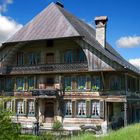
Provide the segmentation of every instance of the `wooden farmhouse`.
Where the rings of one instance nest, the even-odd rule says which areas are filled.
[[[131,123],[140,122],[140,71],[124,59],[118,52],[114,50],[108,42],[106,42],[106,30],[108,18],[105,16],[95,17],[95,29],[65,10],[63,4],[56,2],[58,3],[52,3],[3,44],[0,50],[0,97],[11,97],[4,104],[6,109],[10,109],[16,113],[16,115],[12,117],[14,122],[20,122],[25,127],[31,127],[34,122],[39,122],[43,128],[51,127],[55,120],[58,120],[62,122],[64,129],[80,129],[80,125],[94,125],[106,128],[118,128]]]

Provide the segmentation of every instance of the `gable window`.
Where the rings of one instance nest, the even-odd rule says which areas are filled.
[[[29,77],[28,80],[28,88],[29,90],[33,90],[34,88],[34,77]]]
[[[65,115],[67,116],[71,116],[72,114],[72,102],[70,101],[66,101],[65,106]]]
[[[97,100],[93,100],[91,103],[91,113],[92,117],[100,117],[100,102]]]
[[[78,116],[82,116],[81,117],[86,115],[86,102],[84,101],[78,101]]]
[[[24,107],[24,101],[22,100],[17,100],[17,114],[20,115],[24,115],[25,114]]]
[[[19,52],[18,54],[17,52],[17,65],[20,66],[24,64],[24,53],[23,52]]]
[[[34,65],[39,64],[40,60],[40,53],[36,52],[33,52],[29,53],[29,65]]]
[[[54,41],[52,40],[47,40],[47,47],[53,47],[54,45]]]
[[[99,91],[101,88],[101,77],[99,76],[93,76],[91,79],[91,90],[94,91]]]
[[[31,101],[28,101],[28,115],[34,115],[35,113],[35,105],[33,100],[29,100]]]
[[[13,91],[14,87],[14,83],[12,78],[6,78],[5,81],[5,90],[8,91]]]
[[[71,90],[72,78],[70,77],[65,77],[65,91],[70,91]]]
[[[85,90],[86,86],[86,76],[79,76],[78,79],[78,90],[83,91]]]
[[[68,63],[72,63],[73,61],[73,55],[72,50],[67,50],[65,53],[65,62]]]
[[[113,90],[120,90],[120,77],[118,76],[112,76],[110,79],[110,89]]]
[[[24,78],[17,78],[17,90],[19,91],[23,91],[24,89],[24,85],[25,81]]]

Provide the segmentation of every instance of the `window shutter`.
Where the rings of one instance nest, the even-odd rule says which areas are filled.
[[[104,104],[105,104],[103,100],[101,101],[100,102],[100,118],[103,119],[104,119]]]
[[[17,104],[18,100],[14,99],[16,100],[13,100],[13,109],[17,114]]]
[[[74,118],[76,115],[76,101],[72,101],[72,117]]]
[[[65,115],[65,109],[66,105],[65,107],[65,101],[64,100],[60,100],[59,103],[60,110],[60,114],[63,118]]]
[[[91,89],[91,79],[88,75],[86,83],[86,89]]]
[[[15,112],[15,100],[11,100],[11,106],[12,112]]]
[[[27,100],[26,105],[26,113],[28,116],[29,112],[29,102],[34,100]]]
[[[24,114],[27,114],[27,100],[25,100],[23,101],[24,109]]]
[[[6,106],[7,102],[5,100],[3,103],[3,108],[6,109],[7,109]]]
[[[86,101],[86,113],[87,117],[90,117],[91,103],[90,101]]]

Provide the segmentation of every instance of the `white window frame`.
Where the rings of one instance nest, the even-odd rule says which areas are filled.
[[[35,114],[35,104],[34,100],[29,100],[28,103],[28,115],[30,116],[34,116]]]
[[[77,108],[78,108],[78,112],[77,113],[78,117],[85,117],[86,115],[86,101],[84,100],[80,100],[82,101],[78,101]]]
[[[68,100],[65,102],[65,116],[67,117],[71,117],[72,115],[72,101]],[[68,112],[68,113],[67,114],[67,112]]]
[[[91,105],[91,116],[97,118],[101,117],[100,116],[100,101],[98,100],[92,100]]]

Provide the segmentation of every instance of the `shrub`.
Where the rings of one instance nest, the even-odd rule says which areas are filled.
[[[54,122],[52,127],[54,131],[55,130],[58,130],[62,128],[63,127],[61,122],[57,120],[57,121]]]

